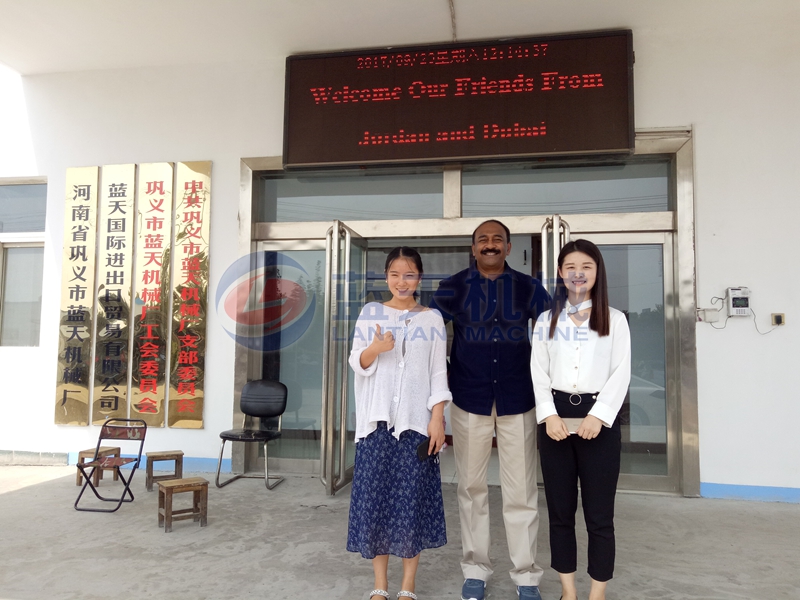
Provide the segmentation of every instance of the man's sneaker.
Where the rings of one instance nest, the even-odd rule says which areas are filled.
[[[484,600],[486,583],[484,581],[476,579],[466,579],[462,587],[461,600]]]
[[[541,600],[541,596],[539,590],[537,586],[517,586],[517,593],[520,600]]]

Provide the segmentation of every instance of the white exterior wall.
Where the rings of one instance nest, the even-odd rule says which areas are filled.
[[[789,374],[800,368],[800,348],[792,340],[800,324],[798,268],[793,254],[794,228],[800,214],[795,172],[800,161],[800,39],[796,34],[799,6],[793,2],[574,2],[515,4],[515,11],[505,10],[503,4],[456,0],[460,40],[629,27],[634,34],[636,128],[692,126],[694,134],[698,306],[706,307],[729,286],[749,286],[760,330],[769,329],[769,313],[785,312],[789,325],[763,337],[755,331],[752,320],[732,318],[722,332],[705,324],[697,324],[701,481],[706,484],[792,488],[800,499],[800,438],[790,429],[800,418],[800,394],[789,381]],[[32,76],[23,79],[38,171],[48,177],[48,209],[41,347],[37,348],[0,348],[1,399],[0,449],[71,452],[94,445],[97,428],[53,426],[56,349],[65,169],[71,166],[212,159],[211,299],[224,269],[237,257],[239,158],[281,154],[284,55],[244,64],[136,69]],[[212,312],[209,321],[205,430],[152,429],[148,449],[182,448],[189,457],[215,457],[219,431],[231,425],[234,345]],[[363,21],[346,36],[350,48],[376,45],[373,27]],[[392,44],[426,42],[430,40],[393,33]],[[325,50],[331,47],[292,48],[292,52]],[[443,31],[438,41],[448,41],[450,31]]]

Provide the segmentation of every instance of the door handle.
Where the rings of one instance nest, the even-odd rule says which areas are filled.
[[[557,277],[557,271],[551,272],[551,267],[557,268],[557,258],[564,245],[570,241],[571,237],[571,231],[568,222],[557,214],[547,218],[542,226],[541,231],[542,276],[544,285],[551,295],[555,292]],[[552,234],[552,239],[548,244],[548,233]],[[552,248],[552,258],[553,264],[551,265],[550,254]]]
[[[351,252],[352,238],[350,230],[346,227],[341,227],[344,234],[344,269],[343,290],[340,306],[343,310],[338,320],[339,327],[343,325],[344,337],[340,334],[337,342],[337,352],[342,351],[342,359],[340,363],[340,369],[341,385],[339,399],[340,403],[339,442],[339,459],[337,472],[333,485],[334,490],[340,489],[344,484],[346,477],[347,420],[348,378],[349,363],[345,358],[349,339],[350,325],[349,303],[347,301],[351,283]]]
[[[547,217],[544,222],[541,228],[540,242],[541,246],[542,276],[542,282],[546,290],[552,294],[550,283],[549,270],[549,255],[548,232],[552,225],[552,218]]]
[[[324,287],[323,316],[324,325],[323,346],[322,377],[321,440],[320,479],[324,486],[328,487],[328,483],[331,478],[329,459],[331,452],[327,447],[330,441],[329,428],[330,397],[331,359],[331,338],[332,280],[334,252],[333,246],[335,234],[338,230],[338,221],[326,231],[326,253]]]

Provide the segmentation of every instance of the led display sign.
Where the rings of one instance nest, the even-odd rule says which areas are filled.
[[[511,157],[632,152],[634,143],[632,31],[622,30],[494,41],[352,51],[324,54],[291,56],[287,58],[283,164],[289,168],[397,163],[427,163]]]

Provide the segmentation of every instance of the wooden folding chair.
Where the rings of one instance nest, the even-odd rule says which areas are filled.
[[[140,465],[147,426],[143,420],[133,419],[108,419],[101,427],[94,458],[89,462],[76,465],[83,476],[84,483],[74,504],[75,510],[97,512],[114,512],[119,509],[123,502],[130,502],[134,500],[130,485],[136,470]],[[121,480],[124,486],[122,493],[118,498],[108,498],[100,495],[93,481],[94,470],[113,468],[116,476]],[[138,453],[136,458],[128,458],[100,455],[100,450],[104,440],[112,440],[117,443],[135,442],[138,447]],[[107,502],[115,502],[116,506],[112,508],[101,508],[79,507],[80,499],[88,486],[98,499]],[[121,467],[133,463],[128,479],[124,477]]]

